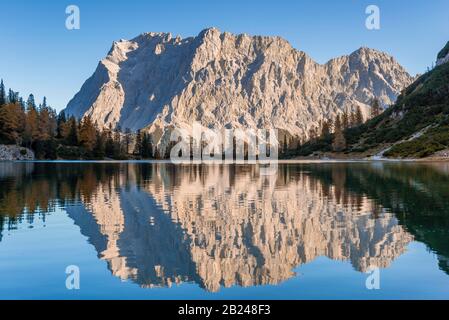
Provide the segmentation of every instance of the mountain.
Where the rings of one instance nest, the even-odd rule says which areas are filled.
[[[349,133],[358,137],[353,142],[353,149],[360,150],[380,148],[380,154],[389,157],[414,158],[421,158],[431,156],[436,156],[445,158],[449,157],[449,42],[437,57],[437,66],[433,69],[420,77],[399,96],[396,104],[386,110],[383,114],[360,127]]]
[[[369,102],[377,96],[385,107],[394,103],[400,91],[414,80],[393,58],[385,53],[366,48],[361,48],[349,55],[333,59],[323,65],[316,63],[306,53],[296,50],[285,40],[279,37],[251,36],[245,34],[235,35],[212,28],[201,32],[198,36],[184,39],[165,33],[145,33],[129,41],[123,40],[114,43],[107,57],[100,62],[94,74],[85,83],[66,108],[66,114],[79,118],[88,115],[101,126],[118,126],[135,130],[145,128],[153,134],[153,140],[158,141],[174,126],[188,128],[195,120],[209,128],[274,128],[283,130],[292,136],[305,137],[313,126],[318,126],[320,119],[333,118],[344,110],[354,110],[358,105],[366,115],[369,111]]]

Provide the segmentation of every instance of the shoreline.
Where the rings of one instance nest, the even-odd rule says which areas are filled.
[[[418,163],[433,162],[431,163],[440,162],[449,162],[449,158],[435,158],[413,159],[390,159],[386,158],[378,159],[355,159],[284,159],[276,161],[250,161],[252,162],[244,161],[198,161],[176,162],[169,160],[158,160],[154,159],[144,160],[0,160],[0,164],[3,163],[53,163],[57,164],[90,163],[135,163],[139,164],[140,163],[184,165],[229,165],[233,164],[238,165],[261,165],[284,164],[298,164],[319,163],[323,164],[330,163]]]

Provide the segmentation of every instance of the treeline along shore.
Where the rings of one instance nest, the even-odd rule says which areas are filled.
[[[120,127],[101,129],[87,116],[80,120],[73,117],[66,117],[64,110],[58,114],[55,109],[48,105],[45,96],[41,103],[37,105],[33,93],[29,95],[26,101],[16,92],[10,89],[6,92],[3,80],[0,81],[0,145],[13,145],[22,147],[21,153],[27,154],[27,148],[33,151],[36,159],[45,160],[54,160],[58,159],[77,160],[81,159],[92,160],[113,159],[117,160],[138,159],[143,158],[147,159],[155,157],[162,158],[153,147],[149,135],[144,133],[131,133],[128,129],[123,132]]]
[[[162,154],[153,143],[151,135],[142,131],[134,132],[118,127],[100,128],[88,115],[79,120],[74,117],[67,117],[64,111],[57,113],[55,109],[48,105],[45,96],[41,103],[37,104],[33,94],[29,95],[26,101],[16,92],[10,89],[7,93],[2,79],[0,85],[0,144],[26,148],[19,151],[28,156],[27,149],[32,150],[36,159],[43,160],[55,160],[59,159],[74,160],[95,160],[112,159],[116,160],[145,159],[163,159],[169,157],[171,144]],[[344,113],[333,121],[322,121],[319,126],[311,129],[307,139],[286,136],[279,143],[281,157],[288,157],[294,154],[300,154],[303,148],[308,148],[307,142],[316,141],[320,138],[326,138],[332,149],[339,151],[346,147],[345,136],[341,133],[348,128],[357,127],[365,122],[360,108],[356,108],[352,113]],[[373,100],[372,116],[377,116],[381,111],[379,100]]]

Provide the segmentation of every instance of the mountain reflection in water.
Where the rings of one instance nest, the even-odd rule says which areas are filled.
[[[185,165],[129,163],[1,163],[0,171],[0,242],[4,230],[12,230],[25,221],[33,225],[34,218],[43,220],[58,207],[63,208],[96,250],[99,258],[105,261],[113,275],[124,280],[131,280],[143,287],[169,287],[174,284],[195,282],[207,291],[216,292],[222,287],[241,286],[245,287],[269,284],[275,285],[295,276],[294,269],[321,256],[335,260],[350,261],[355,271],[364,272],[374,267],[388,268],[395,259],[406,252],[408,244],[414,241],[422,242],[438,255],[439,267],[448,274],[449,240],[449,187],[448,166],[444,164],[281,164],[276,176],[262,176],[258,166],[240,165]]]

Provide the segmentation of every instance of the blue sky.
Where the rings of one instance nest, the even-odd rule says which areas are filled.
[[[128,0],[124,1],[112,0],[75,0],[67,1],[44,0],[38,1],[14,0],[0,3],[0,76],[8,87],[12,87],[26,97],[31,91],[39,99],[46,95],[49,103],[60,111],[79,89],[84,82],[94,71],[98,63],[108,52],[114,40],[132,38],[143,32],[156,31],[171,32],[176,35],[187,36],[197,35],[204,28],[214,26],[223,31],[264,35],[279,35],[288,40],[295,48],[305,51],[318,62],[323,63],[333,57],[349,53],[364,45],[381,50],[393,55],[411,74],[422,73],[434,61],[437,53],[449,39],[449,0],[424,0],[359,0],[310,0],[278,0],[274,1],[256,0],[228,0],[224,1],[204,0]],[[365,8],[371,4],[378,5],[381,11],[381,29],[376,31],[365,29]],[[65,8],[72,4],[78,5],[81,12],[81,30],[70,30],[65,29]]]

